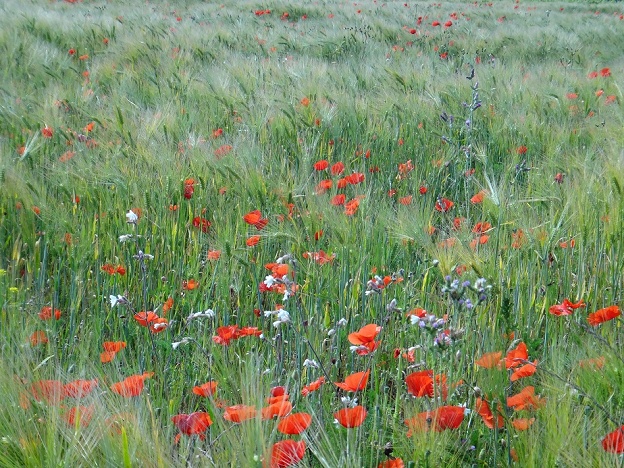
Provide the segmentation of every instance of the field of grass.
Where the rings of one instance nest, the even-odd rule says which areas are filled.
[[[7,0],[0,5],[0,379],[0,466],[277,466],[372,467],[624,466],[624,336],[622,319],[624,251],[624,79],[624,8],[620,3],[344,1],[293,2],[193,1],[166,2]]]

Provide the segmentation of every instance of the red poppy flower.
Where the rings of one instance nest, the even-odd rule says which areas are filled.
[[[269,468],[286,468],[297,464],[304,458],[306,447],[305,441],[283,440],[274,444],[271,449],[270,463]]]
[[[490,408],[488,401],[479,397],[476,400],[476,410],[478,414],[482,417],[484,423],[488,428],[492,429],[496,428],[501,429],[504,425],[504,419],[500,411],[500,407],[495,421],[494,416]]]
[[[211,224],[207,219],[197,216],[199,217],[194,217],[192,221],[193,226],[198,229],[201,229],[202,232],[207,233],[211,225]]]
[[[217,329],[217,335],[212,337],[212,339],[215,343],[227,346],[229,345],[231,340],[238,338],[237,331],[238,333],[238,325],[231,325],[227,326],[222,326]]]
[[[281,419],[277,427],[277,430],[282,433],[292,435],[299,434],[308,428],[311,423],[312,419],[311,415],[307,413],[294,413],[282,419]]]
[[[477,248],[478,245],[483,245],[487,243],[489,239],[489,235],[482,235],[475,238],[470,242],[470,246],[473,250]]]
[[[29,339],[31,346],[36,346],[40,345],[47,344],[49,341],[45,332],[45,331],[38,330],[38,331],[33,332],[29,338]]]
[[[624,424],[621,427],[610,433],[605,436],[602,441],[602,447],[606,452],[620,454],[624,453]]]
[[[204,412],[195,412],[190,414],[179,414],[172,417],[171,419],[175,426],[185,435],[190,436],[195,434],[202,435],[212,423],[212,421],[208,413]]]
[[[345,206],[345,215],[350,216],[354,215],[357,211],[359,207],[360,202],[359,198],[355,198],[344,204],[346,205]]]
[[[354,373],[346,377],[345,382],[335,382],[334,384],[340,388],[346,391],[350,392],[354,392],[362,390],[366,387],[370,373],[370,368],[367,372],[362,372]]]
[[[497,366],[501,360],[502,356],[502,350],[497,352],[492,352],[483,354],[475,363],[477,365],[484,368],[489,369],[493,368]]]
[[[284,397],[278,397],[282,400],[277,402],[273,403],[266,407],[262,408],[261,412],[262,416],[262,419],[271,419],[275,417],[282,417],[288,415],[292,410],[292,404],[289,400],[281,399]]]
[[[578,303],[573,303],[566,298],[563,300],[562,304],[558,304],[554,305],[549,308],[549,313],[558,316],[564,316],[571,315],[575,309],[582,307],[586,305],[582,299]]]
[[[505,364],[507,369],[513,368],[523,364],[523,360],[524,361],[528,360],[528,352],[526,344],[524,342],[520,342],[515,349],[509,351],[506,356],[505,360]]]
[[[320,195],[324,193],[328,190],[333,186],[333,181],[330,179],[326,179],[328,180],[323,180],[318,183],[316,187],[316,194]],[[340,184],[339,187],[340,189]]]
[[[507,406],[514,408],[515,411],[536,409],[544,404],[545,400],[535,395],[534,388],[533,386],[527,386],[518,393],[514,395],[507,398]]]
[[[218,383],[215,381],[210,381],[198,386],[193,386],[192,392],[197,395],[204,397],[208,397],[214,395],[216,391]]]
[[[172,297],[169,297],[165,302],[162,307],[163,315],[167,315],[165,314],[173,307],[174,301]]]
[[[94,405],[84,406],[80,405],[80,406],[70,408],[68,412],[64,414],[63,418],[69,426],[75,427],[78,422],[80,427],[84,428],[88,426],[93,416],[94,412]]]
[[[107,363],[112,361],[115,357],[117,353],[113,351],[105,351],[100,354],[100,362],[103,363]]]
[[[236,338],[239,338],[247,336],[258,336],[262,335],[262,330],[258,329],[258,327],[242,327],[237,331]]]
[[[284,386],[276,386],[271,388],[270,393],[271,397],[277,397],[288,396],[288,392]]]
[[[230,421],[234,423],[240,423],[246,420],[251,419],[256,417],[257,412],[255,406],[243,405],[242,404],[228,407],[225,410],[224,419]]]
[[[233,148],[231,145],[225,144],[219,147],[220,148],[215,149],[214,154],[217,159],[219,159],[223,157],[229,153]]]
[[[348,183],[346,184],[356,185],[363,182],[365,179],[365,175],[362,173],[353,173],[348,175],[343,179]]]
[[[445,198],[440,198],[436,201],[435,208],[436,210],[440,212],[446,212],[450,210],[454,205],[454,202]]]
[[[405,464],[401,458],[395,458],[387,460],[380,462],[377,468],[404,468]]]
[[[379,341],[376,342],[372,341],[356,346],[357,347],[352,347],[352,350],[358,354],[358,355],[363,356],[367,355],[375,351],[381,342]]]
[[[112,352],[118,352],[125,348],[126,346],[126,342],[122,341],[110,342],[108,341],[103,343],[103,348],[105,351]]]
[[[516,430],[521,431],[527,430],[535,421],[535,418],[516,418],[511,421],[512,425]]]
[[[441,23],[438,21],[433,21],[432,24],[433,27],[437,27],[440,26]]]
[[[331,174],[335,176],[337,176],[343,173],[345,168],[345,167],[343,162],[337,162],[331,166]]]
[[[260,240],[260,236],[256,235],[254,236],[250,236],[248,239],[247,237],[246,244],[249,248],[258,244]]]
[[[310,99],[307,97],[305,97],[300,100],[301,105],[305,107],[309,106],[310,102]]]
[[[408,196],[402,197],[398,199],[398,203],[403,205],[406,206],[410,205],[412,202],[413,197],[410,195]]]
[[[138,396],[143,390],[144,386],[144,381],[155,374],[152,372],[146,372],[141,375],[133,375],[128,377],[122,381],[111,385],[111,390],[115,393],[126,398]]]
[[[207,254],[207,260],[212,261],[214,261],[219,260],[219,259],[221,255],[221,251],[219,250],[209,250]]]
[[[437,431],[441,431],[449,429],[456,429],[460,426],[465,414],[465,408],[456,406],[442,406],[432,413],[434,413],[433,417]]]
[[[611,73],[610,68],[607,67],[602,69],[601,68],[600,75],[603,77],[610,77],[611,75]]]
[[[597,71],[593,71],[589,73],[588,76],[589,79],[594,79],[598,77],[598,73]]]
[[[419,318],[423,318],[427,315],[427,311],[425,309],[419,308],[418,307],[413,309],[406,313],[406,317],[410,318],[411,316],[415,316]]]
[[[431,396],[429,397],[434,397],[433,382],[433,370],[424,370],[409,374],[405,378],[408,393],[416,397]]]
[[[333,414],[334,418],[339,422],[339,424],[346,428],[350,428],[359,427],[364,421],[366,417],[367,413],[366,409],[362,406],[359,405],[352,408],[344,408],[340,410]]]
[[[329,162],[326,160],[321,160],[316,162],[315,162],[313,166],[316,171],[322,171],[328,168],[329,166]]]
[[[435,396],[434,381],[441,391],[443,400],[447,398],[448,390],[446,383],[446,376],[443,374],[436,374],[434,380],[434,375],[432,370],[425,370],[412,373],[406,376],[405,380],[408,392],[415,397],[424,397],[426,396],[432,398]]]
[[[151,311],[146,312],[142,311],[134,315],[134,319],[136,320],[139,325],[146,327],[160,317],[152,311]]]
[[[53,129],[49,127],[46,125],[41,131],[41,133],[44,138],[48,138],[48,139],[53,137],[53,133],[54,133]]]
[[[512,382],[516,381],[522,378],[528,377],[532,375],[536,372],[536,367],[538,362],[536,359],[533,363],[529,363],[522,366],[516,369],[511,375],[510,380]]]
[[[486,232],[492,228],[492,225],[488,222],[477,222],[474,227],[473,226],[472,232],[478,234],[482,234]]]
[[[302,254],[303,258],[310,259],[316,262],[320,265],[323,265],[327,263],[332,263],[336,256],[336,253],[329,255],[324,251],[320,250],[317,252],[305,252]]]
[[[363,327],[358,331],[348,335],[348,340],[351,344],[356,345],[360,345],[368,343],[374,341],[374,340],[382,329],[381,327],[373,323],[374,324],[369,324]]]
[[[61,401],[65,397],[64,386],[59,380],[40,380],[32,383],[31,388],[31,393],[34,399],[38,401],[44,400],[51,404],[55,404]]]
[[[249,224],[254,226],[258,230],[263,229],[268,223],[268,219],[262,217],[260,210],[255,210],[250,212],[243,216],[244,221]]]
[[[330,204],[336,206],[340,206],[345,204],[346,199],[346,195],[344,194],[339,194],[335,196],[330,200]]]
[[[182,283],[182,288],[185,290],[192,290],[196,289],[199,285],[199,282],[192,278],[188,280],[184,280]]]
[[[169,325],[168,319],[159,317],[151,322],[150,323],[149,328],[151,332],[155,334],[163,331],[167,329]]]
[[[443,406],[431,411],[421,412],[414,417],[404,421],[409,428],[407,436],[410,437],[413,431],[422,432],[432,430],[436,432],[441,432],[448,429],[457,429],[461,424],[464,418],[464,414],[465,408],[454,406]]]
[[[46,306],[41,309],[41,310],[39,314],[39,318],[43,320],[49,320],[53,318],[53,317],[57,320],[59,320],[61,316],[61,312],[58,308],[53,310],[51,306]]]
[[[68,383],[64,385],[63,390],[63,394],[65,397],[76,398],[81,398],[91,393],[98,385],[98,379],[88,380],[83,380],[79,379]]]
[[[303,387],[301,391],[301,395],[304,396],[304,397],[317,390],[326,382],[325,376],[321,376],[320,378]]]
[[[616,304],[611,306],[607,307],[590,314],[587,319],[589,324],[593,326],[596,326],[602,323],[613,319],[621,315],[620,309]]]

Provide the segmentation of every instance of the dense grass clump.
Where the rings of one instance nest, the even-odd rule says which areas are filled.
[[[7,0],[0,7],[0,369],[0,465],[5,466],[508,466],[623,466],[624,383],[621,316],[624,258],[624,182],[622,88],[624,72],[624,11],[618,3],[498,2],[493,3],[351,2],[156,2]]]

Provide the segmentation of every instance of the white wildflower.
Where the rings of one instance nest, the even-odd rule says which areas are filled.
[[[336,331],[335,329],[330,329],[327,334],[330,338],[331,337],[334,335],[335,335]]]
[[[111,308],[118,304],[118,303],[122,304],[126,303],[126,300],[124,296],[120,295],[110,295],[109,298],[111,304]]]
[[[274,323],[273,321],[273,326],[277,328],[278,327],[282,324],[285,323],[290,322],[290,317],[289,312],[284,309],[282,309],[278,311],[276,315],[278,320],[277,319]]]
[[[343,327],[347,325],[347,320],[345,318],[341,318],[336,324],[337,327]]]
[[[287,261],[290,261],[292,257],[291,254],[285,254],[284,256],[280,257],[276,260],[276,263],[281,264]]]
[[[266,286],[267,288],[271,288],[273,285],[277,283],[276,278],[271,275],[267,275],[269,276],[266,276],[264,281],[263,282]]]
[[[318,362],[314,360],[307,359],[303,362],[303,366],[306,367],[318,369],[320,367]]]
[[[351,398],[347,396],[343,397],[341,397],[341,400],[342,404],[348,407],[353,407],[357,406],[357,398]]]
[[[183,345],[188,343],[193,339],[189,337],[184,337],[181,341],[172,343],[172,346],[174,350],[178,348],[181,345]]]
[[[133,237],[133,236],[134,235],[130,234],[119,235],[119,242],[122,243],[126,242],[127,241]]]
[[[126,213],[127,223],[130,224],[137,224],[138,220],[138,216],[131,210],[130,210]]]
[[[152,325],[152,330],[155,332],[157,332],[161,330],[162,329],[166,329],[169,325],[169,323],[164,322],[162,323],[156,323]]]
[[[195,312],[190,314],[186,319],[187,323],[189,323],[193,320],[199,318],[214,318],[216,314],[215,313],[212,309],[208,309],[202,312]]]

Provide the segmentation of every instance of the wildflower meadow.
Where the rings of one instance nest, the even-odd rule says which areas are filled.
[[[490,2],[354,1],[241,1],[4,0],[0,10],[0,466],[247,467],[624,467],[624,335],[622,322],[624,250],[624,6],[617,2],[544,2],[503,0]]]

